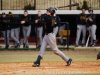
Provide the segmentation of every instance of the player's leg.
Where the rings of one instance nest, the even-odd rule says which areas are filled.
[[[19,47],[19,41],[16,37],[17,32],[18,33],[17,29],[11,29],[11,38],[17,43],[15,47]]]
[[[96,25],[92,25],[92,29],[91,27],[92,32],[91,30],[93,41],[93,45],[91,46],[95,46],[96,40],[96,30],[97,26]]]
[[[92,31],[92,26],[90,26],[89,29],[89,33],[91,38],[90,45],[88,46],[92,46],[93,42]]]
[[[7,44],[9,48],[9,46],[10,42],[9,44],[10,38],[10,30],[7,30]]]
[[[73,60],[68,57],[62,52],[58,49],[56,42],[56,38],[54,33],[49,33],[51,34],[48,34],[47,38],[49,39],[46,40],[48,44],[49,44],[55,54],[59,55],[67,64],[68,67],[71,63],[72,61]]]
[[[9,35],[8,34],[11,32],[7,30],[7,38],[6,37],[6,31],[2,31],[4,39],[4,42],[6,46],[5,45],[5,49],[8,49],[9,45]]]
[[[7,45],[6,44],[6,31],[2,31],[4,39],[4,42],[6,46],[5,45],[5,49]]]
[[[26,48],[29,48],[29,44],[28,41],[31,31],[31,25],[27,27],[26,30],[27,31],[26,34],[25,43],[26,41]]]
[[[25,26],[22,27],[23,33],[23,37],[24,39],[23,44],[23,48],[25,48],[26,44],[26,30]]]
[[[47,46],[47,41],[46,43],[47,36],[45,35],[42,42],[38,56],[36,60],[32,66],[35,67],[39,67],[40,65],[40,61],[42,58],[44,54],[46,46]]]
[[[83,36],[82,41],[82,46],[86,45],[85,44],[86,34],[86,26],[85,24],[82,28],[82,32]]]
[[[43,31],[43,27],[40,27],[39,30],[39,38],[40,42],[39,44],[41,47],[42,41],[42,37]]]
[[[19,36],[19,28],[16,28],[15,30],[15,34],[14,34],[17,42],[16,43],[16,47],[20,47]]]
[[[81,33],[82,27],[82,25],[77,25],[77,29],[76,40],[75,46],[78,47],[78,45]]]

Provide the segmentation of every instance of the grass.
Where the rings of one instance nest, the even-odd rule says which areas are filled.
[[[35,61],[38,55],[38,52],[40,51],[0,51],[0,63],[9,62],[31,62]],[[67,56],[72,58],[74,62],[75,61],[97,61],[96,58],[96,56],[98,52],[96,51],[92,51],[94,50],[90,51],[63,51],[63,54],[64,52]],[[43,57],[43,61],[50,61],[48,62],[55,61],[55,62],[58,61],[56,62],[63,61],[60,57],[56,55],[51,51],[46,51]]]

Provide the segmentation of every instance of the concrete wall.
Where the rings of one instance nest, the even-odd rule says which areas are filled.
[[[57,12],[56,10],[57,14],[63,15],[72,14],[78,14],[82,12],[79,10],[57,10]],[[0,10],[0,14],[3,12],[5,12],[7,15],[9,11],[10,11],[14,14],[23,14],[24,12],[24,10],[3,10],[1,12]],[[36,13],[40,10],[28,10],[29,15],[30,14],[34,14],[32,15],[38,14]],[[100,14],[100,10],[94,10],[94,14]],[[42,12],[43,15],[46,11],[47,10],[41,10]],[[86,14],[88,14],[88,11],[86,11]]]

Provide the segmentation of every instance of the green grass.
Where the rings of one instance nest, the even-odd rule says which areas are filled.
[[[9,62],[31,62],[35,61],[38,55],[38,52],[40,51],[0,51],[0,63]],[[94,50],[90,51],[63,51],[67,56],[73,59],[73,61],[78,61],[76,62],[81,61],[97,61],[96,58],[96,56],[98,52],[96,51],[92,51]],[[43,60],[41,61],[50,61],[48,62],[56,61],[54,62],[58,61],[57,62],[59,61],[63,61],[60,57],[56,55],[51,51],[46,51],[43,57]]]

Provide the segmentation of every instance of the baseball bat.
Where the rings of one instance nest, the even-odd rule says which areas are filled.
[[[88,46],[90,35],[89,34],[86,44],[86,48]]]
[[[63,8],[67,7],[78,6],[79,4],[80,3],[75,3],[70,5],[58,7],[56,8]]]

